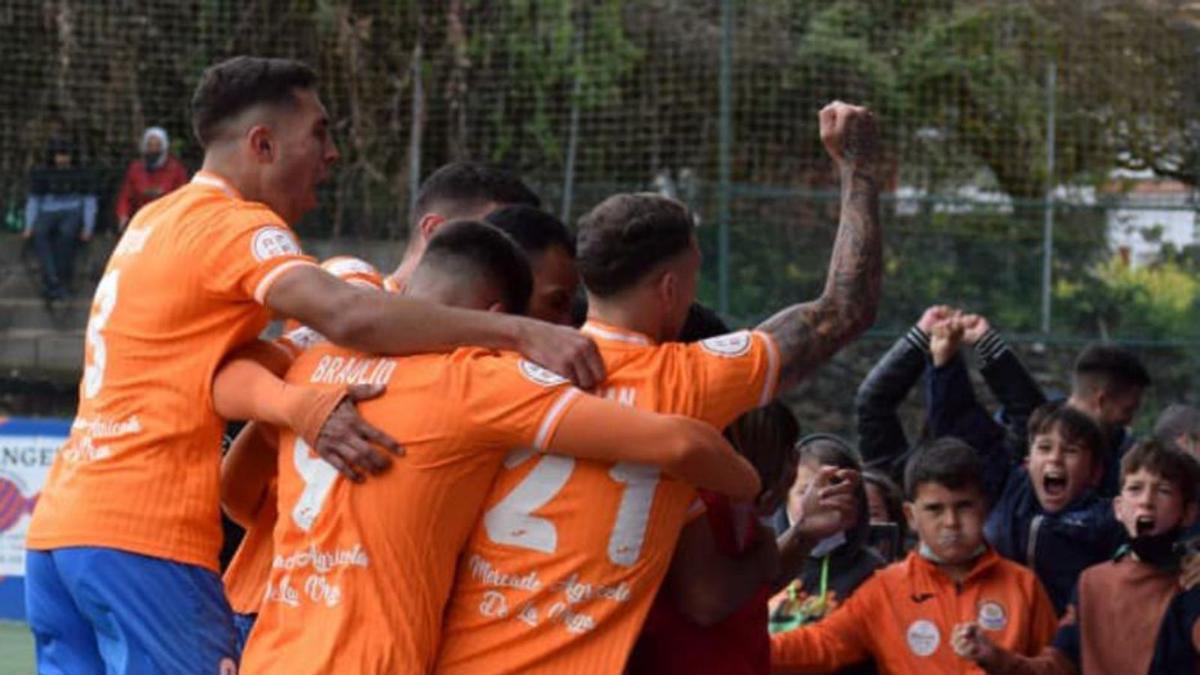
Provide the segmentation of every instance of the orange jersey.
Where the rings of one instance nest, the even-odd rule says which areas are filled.
[[[445,673],[620,673],[667,569],[697,493],[692,488],[645,465],[576,460],[554,455],[535,458],[518,452],[508,458],[485,503],[485,513],[464,551],[447,614],[437,671]],[[692,344],[653,344],[644,336],[591,321],[581,329],[597,340],[608,374],[602,395],[642,410],[686,415],[723,428],[743,412],[770,402],[777,384],[778,360],[773,342],[766,334],[744,331]]]
[[[351,284],[367,288],[385,289],[384,280],[374,266],[360,259],[349,256],[335,256],[323,262],[320,267],[334,276]],[[285,323],[282,334],[273,341],[275,345],[282,347],[293,360],[307,348],[318,342],[324,341],[324,337],[311,328],[303,326],[293,319]]]
[[[255,514],[253,523],[246,530],[243,538],[223,577],[228,601],[233,611],[239,614],[257,614],[265,592],[270,572],[273,555],[272,535],[277,518],[277,490],[276,481],[272,480],[264,495],[262,504]]]
[[[979,667],[957,655],[950,643],[952,632],[958,623],[975,622],[989,639],[1004,649],[1023,655],[1036,655],[1053,638],[1057,622],[1055,610],[1041,584],[1030,570],[1003,558],[989,548],[962,582],[956,584],[932,563],[912,552],[907,558],[875,573],[839,607],[817,623],[772,636],[772,671],[783,673],[826,673],[873,658],[880,673],[891,675],[922,675],[928,673],[984,673]]]
[[[274,533],[274,558],[267,592],[242,662],[243,673],[416,673],[429,671],[436,653],[444,603],[453,581],[455,562],[506,453],[516,448],[542,449],[553,438],[564,415],[584,397],[565,380],[524,360],[479,349],[461,349],[449,354],[400,358],[364,356],[323,343],[303,354],[288,373],[288,382],[328,386],[366,382],[387,384],[384,396],[357,404],[364,419],[402,443],[407,451],[385,474],[351,485],[290,431],[281,435],[278,487],[279,516]]]
[[[272,481],[264,498],[263,504],[245,535],[223,577],[229,602],[234,612],[241,614],[257,613],[266,590],[272,562],[272,534],[277,515],[276,504],[276,483]],[[383,281],[376,269],[367,262],[348,256],[336,256],[321,263],[321,268],[345,282],[370,288],[383,289]],[[284,333],[274,341],[294,358],[310,346],[324,340],[318,333],[290,319],[285,326]]]
[[[28,547],[41,550],[73,546],[101,546],[217,569],[217,558],[222,539],[219,516],[220,439],[224,424],[211,404],[211,384],[215,369],[230,350],[257,337],[271,317],[263,302],[268,289],[284,270],[314,263],[302,254],[292,230],[266,205],[245,201],[224,180],[202,171],[188,184],[138,211],[112,254],[95,294],[85,342],[85,367],[79,390],[80,403],[71,434],[58,453],[29,526]]]

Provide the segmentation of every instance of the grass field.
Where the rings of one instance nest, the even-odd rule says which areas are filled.
[[[34,665],[32,637],[27,626],[23,623],[0,621],[0,675],[27,675],[35,672]]]

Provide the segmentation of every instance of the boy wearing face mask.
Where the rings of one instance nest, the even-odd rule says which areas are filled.
[[[1179,560],[1176,546],[1184,529],[1196,519],[1195,499],[1200,467],[1192,457],[1159,441],[1149,440],[1135,445],[1121,461],[1121,491],[1113,502],[1114,512],[1132,541],[1113,561],[1089,567],[1081,576],[1068,613],[1052,644],[1036,657],[1021,656],[996,645],[971,622],[955,627],[954,648],[990,673],[1020,675],[1121,674],[1155,672],[1195,672],[1197,639],[1195,624],[1189,627],[1191,661],[1181,670],[1150,670],[1162,646],[1155,641],[1169,604],[1178,591]]]
[[[970,430],[993,428],[991,436],[975,432],[976,448],[987,468],[984,479],[992,509],[985,524],[984,534],[1001,556],[1030,567],[1045,587],[1058,613],[1063,613],[1080,573],[1089,566],[1108,560],[1123,541],[1123,530],[1114,518],[1108,500],[1100,497],[1096,489],[1104,473],[1104,435],[1087,415],[1059,401],[1045,403],[1034,411],[1028,422],[1029,453],[1023,464],[1008,455],[1003,432],[976,399],[959,348],[966,327],[973,317],[954,314],[932,328],[930,344],[931,366],[928,371],[928,428],[933,437],[962,436]]]
[[[917,451],[906,466],[904,512],[911,528],[919,535],[919,550],[877,573],[854,592],[846,602],[819,623],[772,636],[772,667],[775,672],[826,672],[874,658],[880,673],[898,675],[937,672],[980,672],[951,649],[950,632],[963,616],[972,617],[1005,648],[1019,654],[1037,654],[1054,634],[1056,620],[1053,607],[1037,579],[1030,571],[999,556],[983,540],[983,524],[987,510],[981,477],[984,467],[975,451],[958,439],[942,438]]]

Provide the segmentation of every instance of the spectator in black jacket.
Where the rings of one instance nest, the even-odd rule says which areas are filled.
[[[929,335],[937,323],[955,315],[956,310],[943,304],[927,308],[916,324],[894,344],[869,373],[860,386],[856,398],[856,413],[861,453],[866,467],[882,471],[898,481],[911,449],[896,409],[925,371],[929,361]],[[1008,452],[1016,456],[1023,456],[1026,442],[1025,428],[1032,411],[1045,402],[1045,396],[1017,357],[1000,336],[980,317],[969,317],[971,321],[964,321],[963,342],[974,347],[984,380],[1003,406],[996,416],[998,423],[958,429],[957,436],[974,447],[992,443],[995,436],[1000,435]]]

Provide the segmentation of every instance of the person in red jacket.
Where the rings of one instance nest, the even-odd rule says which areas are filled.
[[[145,130],[139,147],[143,156],[129,164],[116,203],[118,230],[122,232],[132,217],[141,207],[187,183],[189,178],[187,170],[181,162],[170,154],[168,133],[160,127],[150,127]]]

